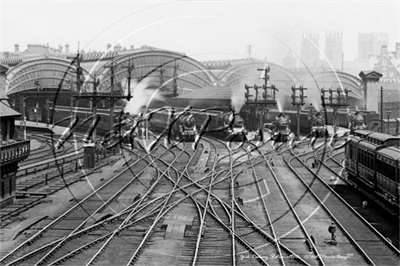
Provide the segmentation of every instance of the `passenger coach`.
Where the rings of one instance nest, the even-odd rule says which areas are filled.
[[[376,177],[377,183],[376,193],[390,202],[399,205],[400,185],[400,147],[388,147],[377,151],[376,162]]]
[[[346,147],[346,161],[345,165],[349,180],[350,181],[362,187],[370,193],[378,197],[387,202],[398,211],[399,205],[399,191],[400,141],[400,136],[394,136],[381,133],[377,133],[365,130],[356,130],[350,141]]]

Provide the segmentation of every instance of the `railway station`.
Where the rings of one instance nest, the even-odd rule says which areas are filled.
[[[348,86],[342,91],[338,89],[321,90],[321,107],[306,100],[312,85],[290,86],[299,77],[276,65],[251,59],[238,62],[200,63],[179,53],[150,48],[142,48],[125,55],[109,57],[93,76],[83,67],[90,64],[93,57],[78,55],[69,59],[48,58],[23,62],[5,73],[9,77],[4,87],[9,110],[21,120],[6,125],[15,127],[16,143],[31,142],[31,155],[23,157],[13,178],[12,200],[4,200],[2,240],[6,244],[2,261],[13,264],[46,261],[48,256],[54,263],[68,260],[71,264],[83,262],[75,249],[93,248],[91,243],[100,242],[104,246],[115,237],[114,243],[127,240],[132,246],[122,250],[118,244],[93,257],[108,263],[138,260],[143,263],[179,265],[192,263],[194,258],[200,265],[214,260],[229,264],[233,261],[267,264],[293,263],[310,264],[326,261],[335,264],[357,265],[367,263],[393,265],[398,258],[398,239],[391,233],[399,231],[388,220],[397,220],[398,190],[391,188],[390,183],[398,187],[398,180],[386,180],[385,172],[375,174],[381,181],[371,191],[371,179],[358,178],[369,164],[354,168],[354,158],[361,158],[363,149],[354,146],[364,142],[388,147],[375,156],[396,169],[400,137],[370,131],[368,120],[377,121],[375,112],[342,111],[362,102],[362,80],[344,73],[339,75]],[[137,73],[145,73],[162,64],[162,70],[146,85],[163,96],[139,109],[148,108],[147,115],[133,117],[116,115],[129,106],[124,101],[134,96],[121,90],[125,84],[143,81]],[[71,229],[70,238],[79,232],[87,238],[88,244],[79,247],[79,242],[69,241],[67,255],[41,255],[24,244],[35,240],[40,232],[47,234]],[[139,253],[143,243],[151,240],[159,243],[147,249],[140,257],[129,252],[133,246]],[[71,128],[71,119],[75,116],[92,124]],[[159,218],[128,220],[130,216],[150,215],[152,207]],[[381,77],[377,72],[360,72],[364,81]],[[243,87],[241,104],[231,95],[239,85]],[[64,240],[46,246],[58,254]],[[147,153],[160,159],[158,166],[146,160]],[[26,254],[15,259],[9,255],[22,248]],[[204,248],[199,254],[192,254],[199,242]],[[83,203],[91,212],[75,210]],[[232,251],[223,247],[234,247],[234,257],[223,255]],[[17,241],[22,235],[27,240],[17,247]],[[115,221],[122,219],[126,221],[113,229]],[[291,105],[278,103],[283,96]],[[115,248],[120,250],[118,257],[112,255]],[[150,69],[140,69],[139,61]],[[215,69],[226,69],[216,76]],[[99,197],[103,199],[100,203],[90,197]],[[153,257],[161,249],[164,255]],[[47,205],[48,212],[38,210]],[[56,221],[48,217],[60,215]],[[4,133],[7,142],[12,136]],[[364,244],[372,240],[376,245]],[[370,224],[381,224],[377,229]],[[201,125],[210,118],[206,127]],[[338,98],[333,102],[329,95]],[[120,189],[122,180],[127,183]],[[66,213],[54,214],[65,209]]]
[[[300,56],[294,47],[279,41],[274,50],[286,52],[281,63],[271,57],[260,59],[248,45],[248,56],[237,56],[226,47],[226,55],[205,60],[191,51],[147,45],[124,47],[118,42],[104,44],[105,52],[74,50],[67,44],[53,49],[49,45],[29,44],[24,52],[16,43],[13,52],[0,52],[0,150],[1,154],[0,265],[355,265],[400,265],[400,216],[400,107],[399,103],[400,43],[395,43],[396,51],[389,51],[385,34],[359,34],[359,60],[352,65],[343,59],[343,32],[326,32],[323,59],[318,34],[301,33]],[[168,19],[159,27],[167,32]],[[269,41],[283,36],[268,34]]]

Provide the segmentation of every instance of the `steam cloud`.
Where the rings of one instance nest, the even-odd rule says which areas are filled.
[[[280,113],[284,112],[285,100],[285,98],[283,97],[276,97],[277,107]]]
[[[148,89],[150,83],[152,79],[150,78],[145,78],[139,82],[136,80],[132,80],[130,89],[132,97],[127,103],[124,109],[124,112],[128,112],[132,115],[135,115],[141,112],[141,109],[147,105],[149,105],[152,100],[163,100],[163,98],[157,90]],[[125,88],[124,95],[128,95],[128,85],[127,78],[121,81],[122,88]]]
[[[245,103],[245,99],[244,95],[245,91],[243,88],[244,88],[244,84],[239,85],[241,86],[232,87],[231,90],[231,105],[235,112],[239,113]]]

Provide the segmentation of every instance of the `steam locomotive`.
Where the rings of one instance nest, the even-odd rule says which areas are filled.
[[[156,110],[150,111],[149,124],[149,129],[156,132],[161,133],[170,139],[173,139],[179,141],[190,142],[194,141],[197,131],[193,114],[185,110],[165,109]]]
[[[395,136],[364,130],[354,130],[353,134],[349,142],[345,148],[345,154],[346,158],[345,165],[345,169],[348,175],[348,179],[380,199],[384,201],[397,212],[399,211],[400,177],[400,136]]]
[[[314,150],[314,145],[317,139],[322,138],[327,138],[330,136],[329,135],[326,124],[325,125],[325,120],[320,112],[317,112],[315,116],[309,116],[309,120],[311,120],[311,132],[310,136],[311,138],[309,147],[313,148]]]
[[[281,113],[274,119],[276,120],[264,124],[264,131],[267,131],[271,135],[270,139],[272,142],[272,146],[275,150],[277,142],[282,144],[288,142],[290,146],[291,144],[294,139],[294,135],[291,131],[290,129],[291,121],[289,116],[284,114],[285,113]]]
[[[354,112],[356,113],[352,113],[348,115],[349,122],[350,134],[352,134],[357,130],[362,130],[366,129],[366,126],[364,121],[364,117],[362,113],[358,111]]]
[[[161,133],[170,138],[175,140],[189,142],[194,141],[196,136],[204,134],[213,137],[224,140],[237,142],[245,140],[245,136],[247,133],[244,127],[243,119],[239,115],[229,112],[220,110],[210,109],[201,110],[197,109],[190,109],[174,108],[170,110],[153,110],[149,120],[150,130]]]

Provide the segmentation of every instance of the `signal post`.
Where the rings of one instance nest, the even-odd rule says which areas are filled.
[[[260,86],[260,85],[255,84],[252,86],[245,84],[245,89],[246,91],[244,95],[245,97],[245,104],[249,106],[255,110],[256,117],[259,117],[259,123],[258,127],[261,129],[263,125],[263,114],[267,116],[269,111],[268,107],[276,105],[276,95],[275,91],[279,90],[273,85],[268,86],[269,75],[270,67],[266,64],[263,69],[257,69],[262,72],[260,79],[264,79],[264,84]],[[255,95],[251,94],[250,89],[254,89]],[[262,94],[258,90],[263,90]]]
[[[300,138],[300,106],[302,106],[305,104],[304,99],[305,98],[307,98],[308,97],[304,95],[304,91],[308,89],[306,87],[305,89],[302,85],[298,88],[292,86],[291,90],[293,92],[291,96],[292,100],[292,105],[297,107],[297,138]],[[296,92],[296,91],[300,91],[300,93],[297,97]]]
[[[111,121],[113,121],[113,108],[116,101],[120,99],[126,99],[129,101],[132,97],[130,87],[128,90],[128,95],[124,97],[123,93],[119,93],[118,95],[114,93],[114,81],[115,75],[114,71],[115,65],[113,61],[108,67],[111,71],[110,80],[111,84],[110,88],[110,92],[98,92],[98,88],[101,82],[95,73],[94,75],[90,75],[92,81],[85,82],[93,84],[93,92],[81,92],[82,81],[83,73],[82,69],[80,65],[81,59],[80,53],[78,53],[77,65],[77,69],[76,73],[77,77],[77,93],[73,93],[73,97],[79,99],[86,99],[90,100],[92,105],[93,119],[92,125],[95,126],[94,123],[96,118],[97,110],[97,103],[102,100],[107,100],[110,104],[110,111]],[[94,127],[93,136],[87,136],[87,139],[89,142],[84,144],[84,164],[85,168],[95,168],[95,163],[94,156],[95,158],[96,127]],[[129,61],[128,69],[128,82],[130,86],[131,72],[133,69],[133,67]],[[109,128],[112,128],[112,122]],[[90,143],[90,138],[92,138],[92,142]]]
[[[340,107],[345,107],[349,106],[348,99],[348,93],[352,91],[351,90],[338,88],[336,90],[331,88],[330,89],[326,89],[322,88],[321,90],[321,94],[322,106],[325,108],[330,106],[333,110],[333,118],[332,122],[334,129],[334,134],[336,134],[337,128],[337,114]],[[324,94],[328,92],[329,92],[330,95],[327,99]],[[333,95],[336,94],[335,96]]]

